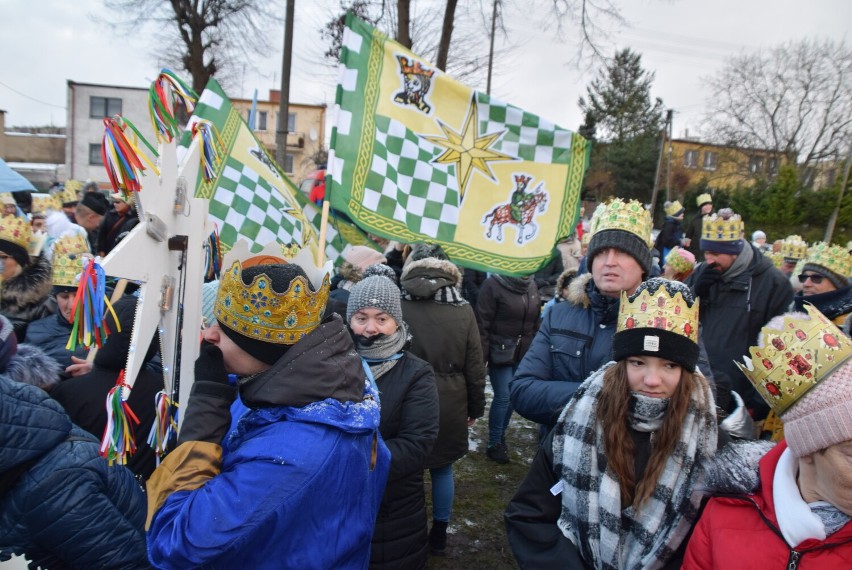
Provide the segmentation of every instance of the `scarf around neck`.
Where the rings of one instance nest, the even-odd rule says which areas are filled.
[[[531,280],[531,276],[517,277],[505,276],[497,274],[499,275],[495,275],[495,279],[508,290],[518,294],[524,294],[528,291]]]
[[[745,242],[742,252],[738,255],[729,269],[721,275],[721,279],[726,282],[730,282],[743,273],[749,268],[754,257],[754,251],[751,245]]]
[[[601,471],[601,461],[605,466],[603,426],[597,420],[599,402],[605,372],[616,363],[610,362],[594,373],[581,385],[562,413],[555,427],[553,445],[554,468],[563,483],[561,512],[558,522],[559,529],[576,546],[587,566],[599,569],[637,570],[660,568],[670,560],[685,539],[697,518],[703,494],[701,487],[705,464],[715,453],[717,445],[715,406],[707,381],[699,374],[695,375],[696,387],[693,391],[678,443],[665,465],[652,495],[637,512],[632,505],[622,510],[619,481],[610,470]],[[667,402],[648,402],[635,397],[631,403],[631,424],[645,430],[662,423]]]
[[[405,346],[410,339],[407,325],[403,322],[393,334],[387,336],[383,335],[368,344],[363,342],[361,337],[354,336],[355,345],[357,352],[368,364],[373,375],[376,380],[386,373],[397,364]]]

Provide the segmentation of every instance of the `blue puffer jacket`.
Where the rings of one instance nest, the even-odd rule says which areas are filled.
[[[120,466],[110,467],[98,453],[99,443],[94,437],[71,423],[61,406],[40,389],[0,376],[0,514],[0,560],[23,554],[29,559],[46,568],[147,568],[144,528],[146,507],[144,493],[129,470]]]
[[[48,356],[52,358],[61,366],[63,371],[72,364],[71,355],[83,359],[87,357],[87,350],[80,344],[75,351],[70,351],[65,348],[72,330],[72,325],[63,318],[60,313],[31,322],[27,328],[24,342],[35,345],[42,349]]]
[[[611,344],[616,328],[619,300],[601,294],[594,285],[591,274],[583,274],[571,283],[567,300],[554,306],[546,313],[541,326],[510,384],[510,398],[515,411],[527,419],[544,425],[548,428],[553,427],[562,409],[582,382],[596,370],[611,359]]]

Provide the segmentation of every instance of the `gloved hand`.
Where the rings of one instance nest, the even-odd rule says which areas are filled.
[[[729,433],[732,438],[750,440],[756,438],[756,431],[754,422],[749,414],[744,402],[740,395],[732,390],[731,395],[736,407],[727,417],[720,422],[719,427]]]
[[[216,345],[203,341],[199,356],[195,363],[195,380],[189,400],[179,427],[178,444],[190,441],[202,441],[219,444],[226,434],[231,422],[230,407],[236,396],[236,388],[228,383],[228,374],[225,368],[223,354]]]
[[[702,298],[706,297],[709,293],[711,286],[717,282],[718,282],[722,275],[722,273],[717,264],[713,263],[705,266],[701,272],[696,278],[694,286],[694,291],[696,296]]]

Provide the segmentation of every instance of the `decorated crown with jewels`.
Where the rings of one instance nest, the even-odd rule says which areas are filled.
[[[592,216],[590,233],[594,234],[600,231],[611,230],[619,230],[628,232],[638,236],[651,248],[652,222],[650,214],[641,203],[635,200],[624,201],[616,198],[607,203],[599,205]]]
[[[685,337],[697,344],[698,336],[699,301],[689,302],[684,297],[681,288],[688,290],[685,285],[664,279],[654,278],[643,283],[641,290],[631,299],[626,292],[622,292],[617,325],[617,332],[633,329],[646,328],[654,328],[668,331]]]
[[[26,250],[28,249],[32,233],[32,228],[28,220],[13,215],[3,216],[0,220],[0,239],[19,246]]]
[[[845,277],[852,275],[852,256],[844,247],[836,245],[831,245],[824,242],[817,242],[807,250],[807,254],[805,258],[805,264],[813,264],[824,268],[838,275]]]
[[[74,234],[60,238],[53,243],[52,272],[52,284],[56,286],[77,287],[79,282],[79,277],[83,269],[84,260],[92,257],[86,238],[80,234]]]
[[[744,231],[744,225],[740,216],[728,209],[724,209],[717,214],[708,215],[703,217],[702,224],[702,239],[712,241],[735,241],[741,239],[742,232]]]
[[[51,210],[61,210],[61,204],[56,195],[54,195],[43,193],[32,193],[32,201],[31,212],[34,214],[45,214]]]
[[[808,248],[808,244],[804,241],[802,237],[798,235],[789,235],[782,242],[780,252],[783,257],[794,262],[806,257]]]
[[[57,198],[61,206],[62,204],[80,201],[77,192],[82,188],[82,184],[76,180],[68,180],[62,188],[54,192],[54,194]]]
[[[331,261],[322,267],[317,267],[309,250],[303,247],[294,257],[287,258],[282,254],[280,246],[272,244],[259,253],[251,254],[245,241],[240,240],[224,259],[223,267],[228,268],[222,274],[214,309],[215,316],[221,324],[246,337],[268,343],[290,345],[294,344],[318,325],[322,320],[330,288]],[[302,268],[308,278],[297,276],[291,280],[286,291],[280,292],[273,290],[271,278],[263,273],[255,276],[249,284],[244,283],[242,275],[244,269],[253,265],[272,264],[276,263],[295,264]]]
[[[811,319],[793,315],[783,317],[783,329],[777,330],[764,327],[760,334],[764,347],[754,346],[749,349],[750,357],[743,356],[744,364],[736,362],[739,368],[753,384],[761,396],[779,416],[783,414],[812,388],[852,357],[852,341],[841,332],[833,323],[814,307],[806,304],[805,308]]]

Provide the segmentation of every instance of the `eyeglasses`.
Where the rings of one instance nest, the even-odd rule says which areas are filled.
[[[809,278],[813,284],[818,285],[822,283],[825,278],[824,276],[816,274],[802,274],[798,275],[799,283],[804,284]]]

